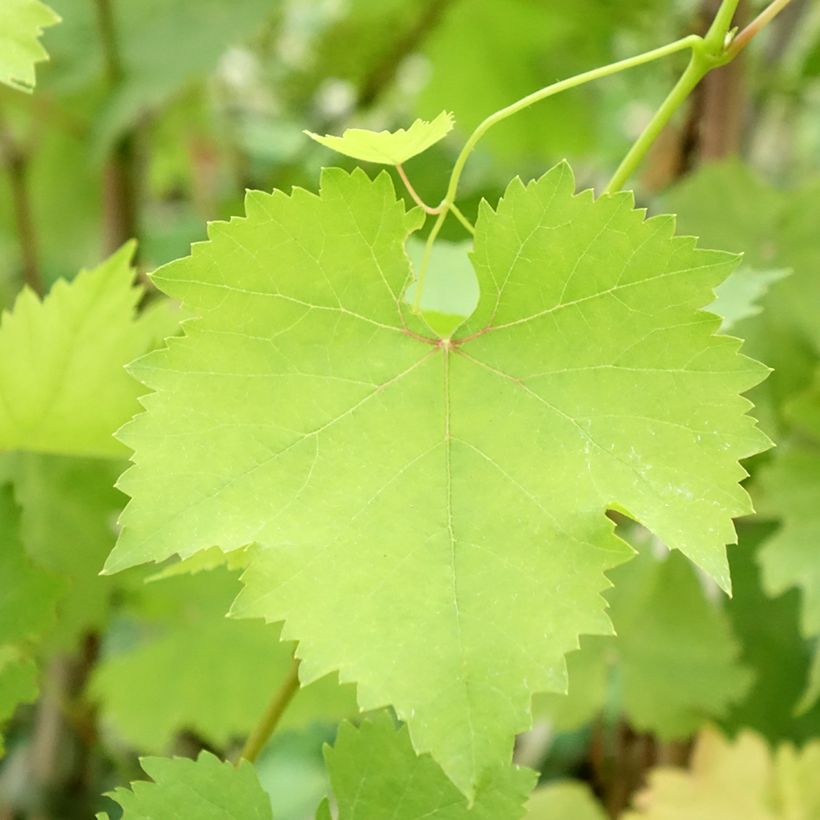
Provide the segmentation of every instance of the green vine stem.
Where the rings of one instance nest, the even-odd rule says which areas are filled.
[[[287,674],[281,685],[274,695],[259,722],[249,735],[240,753],[237,764],[243,759],[253,763],[273,733],[281,718],[300,686],[298,675],[299,662],[294,656]]]
[[[701,40],[693,51],[689,62],[683,74],[631,148],[602,193],[607,194],[619,191],[641,162],[651,146],[679,108],[707,73],[713,68],[729,61],[723,54],[720,58],[710,56],[705,47],[705,40]]]
[[[454,202],[462,173],[470,155],[481,138],[495,125],[541,101],[562,92],[623,71],[658,60],[675,53],[693,48],[703,40],[696,35],[690,35],[665,46],[553,83],[526,96],[489,116],[479,124],[469,137],[457,158],[452,171],[445,197],[440,206],[440,211],[428,237],[420,266],[413,312],[419,314],[420,302],[433,245]]]
[[[619,191],[643,159],[651,146],[677,110],[700,82],[711,70],[731,62],[757,33],[769,24],[792,0],[775,0],[735,38],[730,26],[740,0],[723,0],[708,33],[693,46],[691,58],[686,70],[631,148],[604,190],[605,194]]]
[[[619,191],[634,171],[666,124],[706,74],[712,70],[731,61],[754,36],[786,7],[792,0],[774,0],[752,23],[733,39],[731,25],[740,0],[723,0],[705,37],[690,35],[667,45],[575,76],[549,85],[492,114],[480,123],[470,136],[456,159],[444,199],[438,209],[428,209],[428,213],[438,213],[426,242],[419,270],[413,312],[420,313],[420,303],[433,245],[450,210],[461,217],[454,204],[459,182],[466,162],[476,145],[491,127],[536,103],[562,92],[611,75],[658,60],[681,51],[691,50],[690,60],[683,74],[621,163],[603,193]]]

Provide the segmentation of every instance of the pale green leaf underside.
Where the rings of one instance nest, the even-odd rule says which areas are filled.
[[[389,817],[393,820],[518,820],[523,814],[522,806],[537,776],[531,770],[510,766],[491,772],[478,784],[474,801],[470,807],[465,797],[446,776],[438,764],[428,755],[417,756],[413,749],[406,727],[396,728],[387,714],[379,713],[357,728],[346,722],[341,724],[334,747],[326,747],[325,756],[329,778],[338,809],[338,820],[372,820]]]
[[[446,338],[473,313],[479,301],[479,288],[470,258],[471,241],[455,243],[439,241],[434,244],[429,258],[425,284],[420,301],[420,307],[426,323],[436,335]],[[407,250],[414,272],[418,271],[423,257],[424,243],[413,236],[407,240]],[[412,281],[405,292],[404,301],[406,305],[414,305],[416,281]]]
[[[12,310],[3,314],[0,326],[0,449],[17,449],[85,456],[124,456],[125,450],[113,437],[114,432],[140,409],[136,398],[143,392],[124,370],[124,365],[153,346],[158,333],[172,333],[172,320],[151,309],[137,319],[134,312],[142,290],[133,286],[133,271],[129,264],[136,245],[131,241],[93,270],[83,271],[72,282],[58,281],[43,301],[27,288],[19,295]]]
[[[453,127],[453,116],[447,112],[442,112],[430,122],[418,119],[407,129],[400,129],[394,132],[384,131],[377,132],[365,129],[354,128],[346,129],[342,136],[320,135],[307,131],[303,132],[317,142],[339,153],[361,161],[392,165],[398,165],[423,152],[446,136]]]
[[[725,253],[697,250],[692,239],[674,238],[672,218],[645,220],[626,194],[594,200],[590,193],[574,196],[572,174],[563,164],[532,184],[512,183],[496,211],[485,205],[478,219],[473,258],[482,294],[477,309],[452,342],[423,337],[427,325],[404,314],[402,296],[411,274],[403,243],[419,223],[420,212],[405,213],[386,173],[371,182],[362,171],[325,170],[320,195],[249,192],[246,218],[210,226],[210,242],[154,274],[156,284],[201,318],[186,324],[186,336],[133,364],[133,373],[155,392],[121,437],[136,453],[120,485],[132,497],[107,572],[218,546],[227,551],[258,543],[234,614],[286,622],[282,636],[299,641],[305,682],[338,669],[342,681],[356,681],[362,709],[393,703],[420,751],[430,751],[458,786],[468,792],[485,771],[509,762],[514,734],[528,727],[531,693],[564,688],[563,656],[583,633],[609,632],[600,592],[608,584],[603,574],[630,554],[604,514],[611,507],[623,509],[729,586],[724,544],[735,541],[732,517],[750,512],[738,460],[766,447],[739,394],[763,378],[766,369],[738,354],[739,341],[713,335],[719,319],[699,311],[736,262]]]
[[[39,38],[43,29],[59,22],[60,18],[54,11],[38,0],[3,0],[0,6],[0,82],[22,91],[31,93],[35,84],[35,64],[48,58],[47,53],[40,43]]]
[[[133,782],[130,790],[120,787],[107,795],[123,808],[122,820],[170,820],[174,818],[188,818],[192,820],[273,820],[269,799],[260,784],[254,767],[245,760],[237,767],[230,763],[221,761],[209,752],[203,750],[196,761],[184,758],[166,758],[150,757],[141,759],[141,766],[154,782]]]
[[[758,314],[763,310],[759,302],[765,295],[771,285],[789,275],[789,269],[759,270],[747,267],[742,267],[734,272],[716,288],[716,299],[708,309],[722,318],[721,330],[726,331],[742,320]]]

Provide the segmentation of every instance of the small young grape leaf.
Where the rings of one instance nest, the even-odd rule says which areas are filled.
[[[708,599],[694,569],[676,552],[657,558],[644,534],[628,539],[641,550],[637,558],[609,573],[615,587],[606,594],[616,637],[583,637],[580,651],[568,655],[569,687],[567,695],[548,694],[537,696],[535,708],[540,717],[553,719],[558,729],[574,728],[586,722],[605,707],[608,694],[607,680],[617,681],[614,707],[621,709],[632,724],[640,730],[654,732],[664,740],[686,737],[702,726],[705,720],[722,716],[730,704],[743,696],[750,683],[750,674],[738,664],[739,646],[719,605]],[[682,677],[689,681],[685,687],[678,685]]]
[[[272,820],[273,816],[268,797],[262,788],[253,765],[244,760],[237,766],[219,759],[208,751],[202,751],[197,759],[149,757],[141,759],[142,768],[155,782],[136,781],[131,784],[131,791],[121,786],[106,795],[121,806],[123,820],[169,820],[173,818],[188,818],[192,820]]]
[[[388,817],[398,820],[466,820],[470,818],[492,820],[518,820],[523,814],[523,805],[536,779],[535,773],[528,769],[510,766],[488,773],[477,786],[474,800],[471,805],[428,754],[416,756],[406,727],[396,728],[388,714],[381,712],[356,727],[346,722],[341,723],[334,747],[325,746],[325,757],[330,781],[338,808],[338,820],[365,820]]]
[[[556,781],[536,789],[529,798],[525,820],[606,820],[607,815],[592,793],[590,787],[585,783],[570,781]]]
[[[154,282],[201,318],[186,323],[187,334],[135,363],[131,371],[155,393],[143,400],[148,411],[123,429],[120,439],[136,452],[119,486],[131,496],[106,572],[219,546],[226,551],[257,543],[234,614],[286,622],[282,637],[298,641],[303,683],[339,669],[341,681],[356,681],[362,709],[394,704],[419,752],[430,751],[457,785],[469,794],[485,772],[509,762],[514,734],[528,728],[532,692],[564,689],[563,654],[576,647],[579,633],[609,633],[601,596],[606,572],[632,553],[613,533],[606,509],[624,510],[730,587],[724,544],[735,542],[732,518],[751,511],[738,460],[769,446],[739,393],[763,379],[766,368],[738,354],[739,340],[714,335],[719,318],[699,311],[737,262],[731,255],[697,249],[692,238],[674,238],[672,217],[645,218],[626,193],[594,200],[591,191],[575,196],[572,174],[564,163],[527,186],[515,179],[496,210],[485,204],[477,221],[474,258],[481,291],[478,307],[453,338],[430,337],[427,325],[402,310],[402,295],[412,275],[403,245],[422,217],[418,209],[406,214],[386,172],[372,181],[361,171],[324,170],[320,195],[249,192],[246,218],[210,225],[210,241],[155,273]]]
[[[169,318],[151,311],[137,319],[134,310],[143,290],[133,285],[133,271],[129,264],[136,244],[129,242],[98,267],[81,272],[72,282],[58,281],[43,302],[28,288],[19,295],[12,311],[3,314],[0,334],[0,449],[20,449],[85,456],[122,456],[125,451],[112,434],[139,409],[137,398],[142,391],[123,369],[124,364],[152,347],[158,341],[156,333],[173,333]]]
[[[39,0],[3,0],[0,10],[0,82],[20,90],[31,93],[35,84],[35,63],[48,59],[48,55],[38,39],[45,28],[59,22],[60,18],[53,10]]]
[[[11,645],[2,645],[0,649],[0,728],[12,715],[19,704],[34,702],[38,694],[37,677],[37,669],[34,661],[26,657],[19,648]],[[4,754],[3,738],[0,734],[0,756]]]
[[[4,593],[0,599],[0,645],[13,643],[39,636],[54,619],[54,606],[59,586],[57,578],[35,564],[25,552],[20,535],[20,511],[14,500],[12,486],[4,483],[0,488],[0,576]]]
[[[624,820],[666,820],[670,818],[696,818],[700,820],[791,820],[795,818],[812,818],[820,816],[820,790],[818,786],[817,771],[820,764],[820,743],[814,741],[798,751],[788,743],[778,747],[773,756],[762,737],[750,732],[742,732],[732,741],[725,739],[714,729],[706,729],[698,737],[689,771],[665,766],[650,772],[648,786],[634,798],[635,811],[625,813]]]
[[[365,129],[353,128],[346,129],[341,137],[329,135],[322,136],[309,131],[303,132],[317,142],[339,153],[361,161],[392,165],[398,165],[423,152],[444,138],[453,128],[453,115],[444,111],[431,121],[417,120],[407,129],[399,129],[393,132],[385,131],[377,132]]]

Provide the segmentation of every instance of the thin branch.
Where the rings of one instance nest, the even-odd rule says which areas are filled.
[[[773,2],[765,9],[735,37],[727,49],[727,53],[733,58],[742,51],[757,34],[764,28],[771,23],[773,19],[790,4],[791,0],[773,0]]]
[[[298,675],[299,661],[294,657],[288,672],[280,687],[274,695],[258,724],[247,738],[237,761],[237,766],[242,759],[254,762],[274,731],[287,707],[300,687]]]

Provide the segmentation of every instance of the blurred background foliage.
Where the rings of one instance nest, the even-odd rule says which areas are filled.
[[[52,0],[62,20],[42,37],[51,60],[38,66],[33,96],[0,85],[0,303],[9,308],[24,283],[41,294],[137,238],[137,266],[142,273],[183,254],[206,235],[206,222],[241,214],[245,188],[315,188],[321,165],[347,165],[301,132],[338,133],[345,127],[396,128],[445,109],[455,112],[456,131],[406,168],[423,198],[437,203],[460,144],[484,115],[550,82],[704,29],[717,5],[707,0],[504,0],[362,0]],[[601,800],[589,813],[620,813],[653,764],[688,761],[694,735],[711,721],[730,734],[751,728],[772,743],[820,737],[820,668],[813,645],[820,630],[803,611],[820,587],[805,579],[806,553],[820,527],[810,504],[781,489],[791,481],[820,491],[820,380],[816,379],[820,357],[820,5],[796,0],[736,63],[710,75],[657,143],[634,182],[638,203],[653,212],[677,212],[680,231],[702,236],[702,244],[745,253],[743,265],[720,297],[728,331],[747,340],[746,350],[776,371],[752,396],[760,422],[782,447],[748,464],[760,516],[739,524],[740,547],[731,550],[735,597],[723,600],[679,555],[668,558],[647,534],[622,525],[641,556],[622,569],[610,599],[618,637],[586,639],[570,659],[570,694],[536,699],[536,726],[518,745],[517,760],[538,769],[545,783],[572,776],[585,781]],[[0,817],[74,818],[117,809],[100,793],[139,776],[138,753],[234,753],[289,666],[289,650],[273,627],[222,618],[238,586],[238,567],[202,565],[195,574],[152,579],[142,569],[109,578],[96,575],[113,542],[122,495],[111,486],[125,465],[121,460],[19,451],[0,455],[0,479],[12,488],[0,501],[1,535],[9,561],[30,562],[31,584],[47,585],[51,613],[0,639],[0,718],[10,718],[0,781]],[[471,219],[482,197],[494,202],[513,174],[532,179],[566,156],[583,186],[600,189],[682,69],[674,58],[554,98],[503,124],[481,143],[464,176],[459,204]],[[356,712],[352,691],[326,679],[300,693],[285,724],[257,764],[279,820],[304,820],[328,789],[321,749],[340,719]],[[788,539],[799,531],[792,573],[766,570],[773,538]],[[738,13],[748,20],[762,4],[748,0]],[[463,238],[451,219],[444,237]]]

